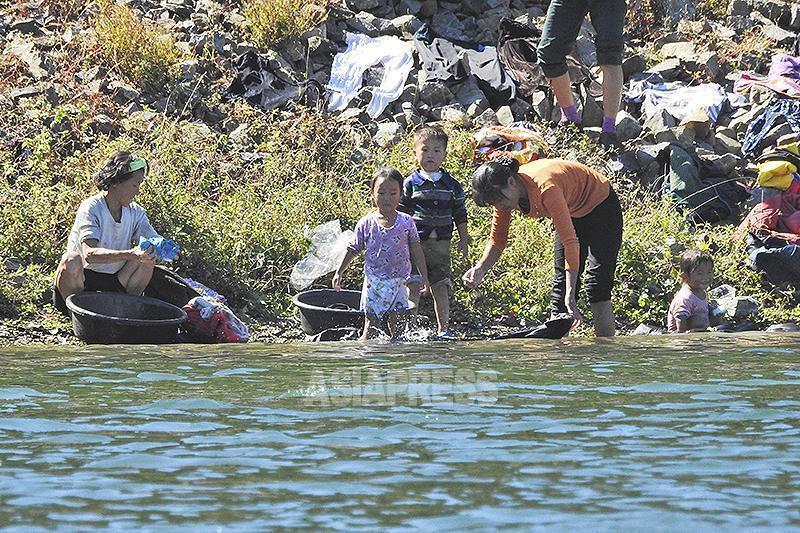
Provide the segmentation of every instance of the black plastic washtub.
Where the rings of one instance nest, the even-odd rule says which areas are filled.
[[[185,321],[187,316],[183,309],[157,299],[143,296],[136,296],[115,292],[84,292],[67,297],[66,304],[72,317],[73,330],[76,336],[87,343],[111,344],[115,343],[136,344],[155,344],[176,342],[179,325]]]

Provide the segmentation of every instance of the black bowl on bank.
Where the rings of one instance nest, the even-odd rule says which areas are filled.
[[[185,321],[187,316],[183,309],[157,299],[143,296],[136,296],[115,292],[84,292],[67,297],[66,304],[72,318],[73,331],[77,337],[88,343],[111,344],[115,343],[134,344],[155,344],[176,342],[179,325]]]
[[[362,328],[364,324],[364,315],[363,311],[358,310],[360,306],[361,292],[352,290],[317,289],[301,292],[293,297],[293,303],[299,308],[302,331],[308,335],[314,335],[328,329],[348,327]]]

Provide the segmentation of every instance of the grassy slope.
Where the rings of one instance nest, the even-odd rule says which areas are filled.
[[[89,124],[98,111],[117,116],[120,110],[107,95],[85,95],[73,72],[105,60],[96,40],[83,36],[51,53],[66,95],[54,107],[44,95],[12,103],[5,89],[28,84],[21,64],[6,60],[0,75],[0,126],[9,141],[0,147],[0,218],[4,225],[0,238],[0,254],[7,266],[0,270],[0,316],[50,320],[40,304],[62,250],[78,203],[93,192],[91,177],[112,150],[133,149],[152,161],[152,171],[140,199],[157,230],[181,243],[184,251],[176,266],[181,273],[207,283],[232,298],[236,311],[264,320],[290,314],[288,275],[294,263],[307,251],[303,230],[336,217],[348,228],[369,208],[366,181],[376,166],[392,164],[407,174],[414,165],[408,138],[388,152],[369,145],[369,135],[357,127],[345,127],[334,118],[312,110],[266,114],[242,104],[218,104],[231,116],[249,126],[250,146],[245,150],[260,153],[260,161],[245,161],[241,147],[227,135],[183,118],[157,115],[148,119],[120,119],[122,126],[118,136],[94,134]],[[613,300],[622,327],[630,328],[643,321],[663,322],[668,303],[678,286],[673,261],[683,248],[697,246],[711,250],[716,258],[718,282],[732,284],[741,295],[753,296],[764,303],[762,323],[800,319],[794,293],[763,286],[756,275],[744,266],[745,254],[729,226],[688,228],[670,205],[639,192],[631,183],[618,181],[625,212],[625,237]],[[479,322],[512,311],[538,319],[546,314],[552,270],[552,228],[549,222],[515,218],[512,243],[482,289],[472,294],[456,287],[457,306]],[[580,134],[550,132],[554,155],[582,161],[602,169],[604,156]],[[446,166],[467,188],[471,171],[471,131],[453,131]],[[471,260],[478,258],[490,224],[490,211],[470,205],[470,234],[476,239]],[[364,145],[372,151],[366,161],[354,162],[351,153]],[[359,265],[349,270],[347,284],[359,287]],[[458,275],[468,266],[456,258],[454,268]],[[53,123],[69,125],[51,129]]]

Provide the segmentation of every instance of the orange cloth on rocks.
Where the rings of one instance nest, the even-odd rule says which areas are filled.
[[[522,215],[539,218],[548,217],[552,219],[557,233],[564,247],[566,270],[577,270],[580,262],[580,250],[572,219],[586,216],[609,196],[610,185],[606,177],[590,168],[579,163],[555,159],[541,159],[521,166],[518,174],[527,191],[531,208],[530,212]],[[511,215],[511,211],[494,209],[494,213],[491,234],[491,245],[501,251],[507,246]]]

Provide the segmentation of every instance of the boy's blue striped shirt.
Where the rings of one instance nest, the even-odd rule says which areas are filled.
[[[465,202],[465,192],[458,181],[445,171],[441,170],[441,177],[435,182],[425,178],[417,170],[404,180],[402,195],[398,210],[409,214],[413,217],[421,240],[427,240],[435,228],[438,240],[451,240],[454,226],[467,222],[467,214]]]

